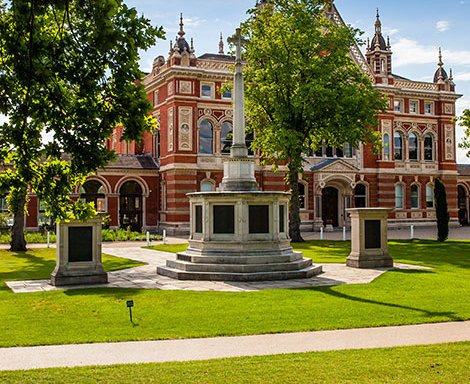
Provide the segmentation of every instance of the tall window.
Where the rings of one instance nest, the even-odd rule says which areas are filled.
[[[355,207],[358,208],[362,208],[367,207],[367,190],[365,185],[363,184],[357,184],[354,191],[354,199]]]
[[[418,113],[418,101],[410,101],[409,108],[409,112],[414,114]]]
[[[300,209],[305,209],[306,207],[306,192],[305,185],[302,183],[298,183],[299,195]]]
[[[429,115],[432,114],[433,114],[433,103],[429,102],[425,102],[424,106],[425,114]]]
[[[248,155],[253,156],[254,154],[254,152],[251,147],[252,144],[254,139],[254,133],[252,132],[247,132],[245,138],[245,143],[247,147],[248,151]]]
[[[426,207],[429,208],[434,208],[434,186],[431,184],[427,184],[426,187]]]
[[[413,209],[419,208],[419,189],[418,185],[414,184],[411,187],[410,193],[411,201],[411,208],[415,208]]]
[[[384,160],[390,160],[390,139],[388,134],[384,134],[383,139],[383,146]]]
[[[429,161],[433,161],[434,159],[434,143],[433,136],[430,134],[426,134],[424,138],[424,160]]]
[[[397,112],[402,112],[402,102],[403,104],[402,100],[395,100],[394,103],[394,111]]]
[[[54,225],[54,219],[50,216],[46,214],[47,208],[45,203],[41,200],[40,199],[38,206],[38,226],[43,227],[50,227]]]
[[[206,154],[213,154],[213,127],[210,121],[206,120],[202,120],[200,124],[199,135],[199,153]]]
[[[352,158],[354,153],[353,149],[350,143],[345,143],[344,146],[344,156],[347,158]]]
[[[414,133],[410,133],[409,138],[409,159],[412,160],[418,160],[419,156],[418,145],[418,138],[416,134]]]
[[[221,153],[230,153],[230,148],[232,144],[233,136],[233,128],[231,123],[227,121],[222,124],[221,131]]]
[[[399,132],[395,132],[394,135],[394,159],[397,160],[403,160],[403,137],[401,133]]]
[[[395,187],[395,208],[399,209],[403,209],[404,207],[404,188],[403,184],[397,184]]]

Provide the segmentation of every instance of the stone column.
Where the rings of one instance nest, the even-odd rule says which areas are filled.
[[[346,261],[347,266],[355,268],[368,268],[393,267],[393,260],[388,253],[387,223],[388,213],[392,210],[387,208],[354,208],[346,210],[350,213],[351,221],[351,252]]]

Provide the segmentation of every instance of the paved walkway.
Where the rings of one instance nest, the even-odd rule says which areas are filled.
[[[16,370],[41,368],[86,366],[178,361],[188,361],[247,356],[253,356],[335,350],[375,348],[434,344],[438,343],[470,341],[470,322],[459,322],[376,328],[263,335],[158,341],[86,344],[9,348],[0,348],[0,370]]]
[[[109,288],[130,288],[172,290],[209,291],[239,292],[269,289],[303,288],[349,284],[362,284],[369,283],[391,268],[363,269],[348,268],[345,264],[324,264],[322,274],[306,279],[297,279],[277,281],[242,282],[197,281],[177,280],[156,274],[156,267],[166,265],[166,260],[175,259],[175,254],[145,249],[142,243],[124,243],[117,246],[113,244],[106,244],[103,248],[104,253],[120,257],[128,258],[146,263],[147,265],[108,273],[108,283],[83,286],[78,285],[67,287],[67,289],[77,289],[102,287]],[[26,293],[64,289],[50,285],[49,279],[38,280],[16,281],[6,282],[7,286],[16,293]],[[423,267],[395,263],[395,269],[423,269]]]

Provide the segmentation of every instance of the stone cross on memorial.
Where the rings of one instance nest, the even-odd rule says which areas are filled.
[[[237,28],[235,35],[227,39],[229,43],[235,45],[236,51],[234,81],[234,89],[233,110],[234,116],[233,139],[231,150],[231,157],[247,157],[248,153],[245,141],[245,127],[244,104],[244,89],[242,67],[242,59],[241,48],[247,41],[242,37],[240,28]]]

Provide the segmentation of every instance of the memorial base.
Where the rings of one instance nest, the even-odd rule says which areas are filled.
[[[371,255],[364,254],[362,255],[354,254],[350,254],[346,260],[346,264],[348,267],[364,269],[377,268],[388,268],[393,267],[393,259],[388,255],[379,255],[375,254]]]
[[[85,274],[79,274],[77,275],[73,274],[61,273],[60,271],[56,272],[54,271],[51,275],[51,285],[58,286],[80,285],[103,284],[108,283],[108,274],[105,272],[100,272],[92,273],[88,272]]]

